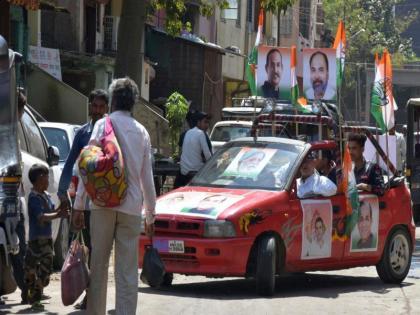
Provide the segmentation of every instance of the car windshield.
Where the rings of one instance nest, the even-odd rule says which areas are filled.
[[[223,187],[232,188],[258,189],[279,190],[283,189],[290,174],[299,156],[303,149],[303,145],[280,143],[256,142],[241,142],[233,142],[222,148],[211,158],[192,180],[191,185],[198,186]]]
[[[64,130],[56,128],[45,127],[41,127],[46,137],[49,144],[49,145],[56,146],[59,150],[59,158],[60,162],[64,162],[66,160],[69,153],[70,147],[69,141],[67,135],[67,134]]]
[[[251,130],[251,126],[235,125],[232,125],[228,126],[216,126],[211,135],[211,141],[217,141],[228,142],[228,141],[243,137],[249,137],[250,135]]]

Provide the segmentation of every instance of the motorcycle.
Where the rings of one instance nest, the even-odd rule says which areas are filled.
[[[19,148],[17,128],[18,124],[17,102],[17,95],[15,71],[15,64],[21,60],[21,55],[9,49],[7,43],[4,38],[0,35],[0,295],[10,294],[16,290],[16,282],[14,279],[9,255],[16,255],[19,251],[19,241],[16,231],[16,227],[19,221],[21,214],[20,200],[19,193],[21,185],[22,170],[21,169],[21,156]]]

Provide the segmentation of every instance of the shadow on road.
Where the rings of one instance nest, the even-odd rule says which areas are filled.
[[[379,294],[387,294],[395,285],[384,284],[378,277],[364,277],[317,274],[307,273],[303,274],[277,277],[276,282],[276,291],[273,298],[280,298],[306,296],[310,297],[327,298],[338,298],[341,294],[359,292],[373,292]],[[211,282],[174,284],[170,287],[164,287],[159,289],[145,288],[139,288],[139,292],[146,294],[156,294],[183,297],[191,297],[208,299],[237,300],[247,298],[259,298],[255,291],[255,281],[248,279],[234,279],[232,280],[215,280]],[[404,282],[399,286],[404,287],[414,285],[409,282]]]

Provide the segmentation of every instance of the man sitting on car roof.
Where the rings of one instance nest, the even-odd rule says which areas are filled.
[[[366,135],[353,133],[348,136],[348,145],[352,161],[354,162],[354,172],[356,180],[357,188],[362,191],[371,192],[377,195],[382,196],[385,191],[385,186],[383,177],[383,173],[381,167],[377,164],[373,162],[365,160],[363,155],[365,144],[367,139]]]
[[[337,186],[329,179],[325,176],[319,175],[315,168],[316,153],[312,152],[311,151],[305,159],[300,168],[301,178],[297,178],[297,194],[298,198],[305,198],[313,196],[320,195],[326,197],[331,196],[336,194],[337,190]]]

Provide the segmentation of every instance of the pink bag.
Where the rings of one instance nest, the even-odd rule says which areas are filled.
[[[88,250],[84,243],[82,235],[81,237],[81,232],[78,232],[70,247],[61,271],[61,295],[63,304],[66,306],[73,304],[88,286],[89,282],[89,271],[87,263],[88,257]],[[81,243],[79,242],[79,238],[81,238]]]

